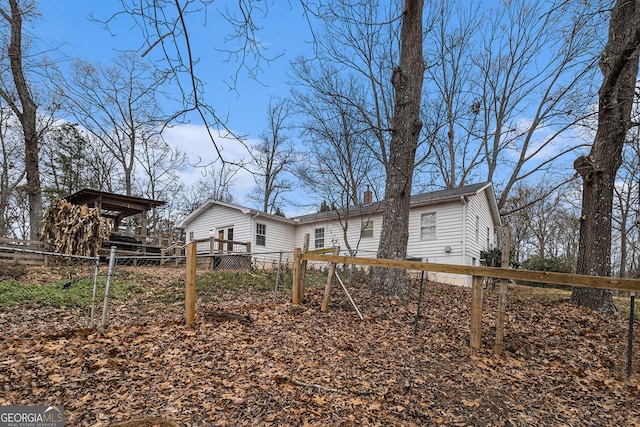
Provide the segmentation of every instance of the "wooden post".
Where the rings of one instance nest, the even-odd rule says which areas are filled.
[[[215,259],[214,255],[215,251],[215,238],[211,234],[209,241],[209,254],[211,258],[210,266],[211,270],[215,270]]]
[[[182,254],[183,248],[179,246],[176,246],[175,251],[175,264],[176,268],[178,266],[180,261],[179,256]]]
[[[472,283],[472,302],[470,314],[471,319],[470,334],[470,346],[475,349],[479,349],[481,347],[482,339],[482,293],[483,295],[482,284],[483,280],[482,276],[473,276]]]
[[[292,304],[296,305],[300,305],[301,300],[300,289],[301,252],[301,248],[294,248],[293,270],[292,275],[293,275],[292,284]]]
[[[304,294],[304,288],[306,276],[307,264],[307,260],[302,260],[300,270],[299,291],[300,297],[300,301],[302,301]],[[304,242],[302,250],[302,254],[308,252],[309,248],[310,235],[307,233],[304,238]]]
[[[331,291],[331,286],[336,267],[336,263],[331,262],[330,266],[325,287],[323,300],[321,306],[321,311],[325,313],[328,309],[328,307]],[[339,255],[340,247],[336,246],[333,251],[333,255]]]
[[[191,326],[195,325],[195,311],[196,289],[196,243],[191,241],[186,248],[186,280],[185,303],[185,313],[186,325]]]
[[[161,254],[160,265],[164,265],[166,261],[165,259],[166,253],[166,248],[162,248],[161,250]]]
[[[496,335],[494,349],[494,353],[497,355],[501,355],[504,343],[504,327],[506,307],[507,291],[507,281],[503,279],[500,280],[496,320]],[[501,268],[509,268],[511,231],[509,226],[504,226],[503,237],[502,251]]]

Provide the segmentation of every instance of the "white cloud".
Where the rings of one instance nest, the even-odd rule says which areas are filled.
[[[218,168],[222,165],[216,146],[225,161],[236,163],[247,163],[249,158],[246,146],[254,144],[256,140],[245,140],[241,142],[216,130],[214,134],[215,144],[211,141],[205,125],[181,124],[166,129],[163,133],[164,140],[172,147],[187,154],[189,161],[189,165],[178,173],[185,184],[190,185],[201,179],[204,166],[213,165]],[[251,192],[255,184],[251,173],[244,169],[240,169],[234,178],[231,193],[236,201],[243,202],[247,194]]]

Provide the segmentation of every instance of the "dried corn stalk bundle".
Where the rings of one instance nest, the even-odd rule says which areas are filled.
[[[43,214],[43,238],[47,249],[53,252],[85,256],[95,256],[101,247],[103,241],[108,239],[110,230],[107,221],[100,216],[98,209],[91,209],[84,205],[74,205],[63,199],[55,199]]]

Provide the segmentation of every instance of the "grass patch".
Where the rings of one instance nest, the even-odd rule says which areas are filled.
[[[628,318],[630,313],[630,297],[614,297],[614,302],[618,310],[622,316]],[[638,320],[640,319],[640,299],[636,294],[634,305],[635,319]]]
[[[277,271],[256,271],[252,272],[234,271],[211,271],[196,276],[196,294],[200,297],[205,297],[213,300],[221,296],[230,294],[240,295],[249,293],[260,294],[270,293],[274,291],[277,275]],[[155,291],[154,296],[159,302],[172,303],[184,301],[185,285],[185,279],[179,279],[170,283],[163,288]],[[326,282],[326,273],[319,271],[308,271],[306,279],[306,287],[313,287]],[[278,285],[278,292],[290,292],[292,281],[291,274],[281,273]]]
[[[93,284],[92,279],[84,279],[72,284],[67,290],[63,286],[68,281],[60,280],[50,284],[26,284],[13,280],[0,282],[0,306],[8,306],[24,304],[34,304],[39,306],[60,307],[88,307],[91,303]],[[115,280],[111,286],[110,297],[117,300],[123,300],[145,291],[145,286],[129,281],[123,281]],[[97,296],[98,300],[103,300],[106,282],[106,278],[100,276],[98,280]]]

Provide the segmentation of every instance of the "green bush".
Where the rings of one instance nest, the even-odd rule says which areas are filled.
[[[527,270],[562,273],[574,273],[572,266],[565,263],[563,259],[556,257],[544,257],[534,256],[522,262],[522,267]],[[518,283],[530,286],[571,290],[573,286],[565,285],[551,284],[545,283],[527,282],[523,281]]]

